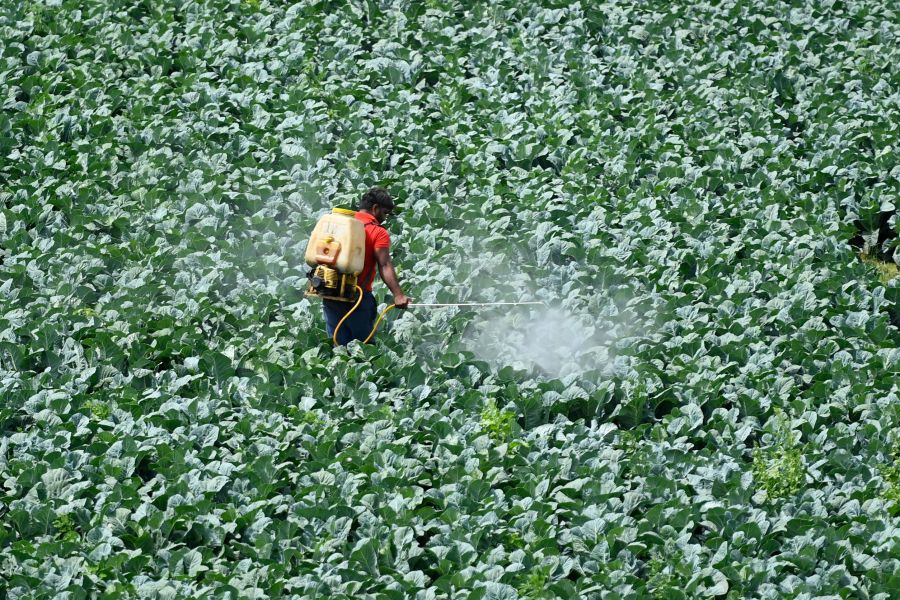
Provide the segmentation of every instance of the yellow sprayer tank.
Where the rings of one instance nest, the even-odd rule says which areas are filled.
[[[354,275],[362,272],[365,255],[365,228],[363,223],[355,218],[355,211],[344,209],[334,208],[331,214],[326,214],[319,219],[311,235],[305,254],[305,261],[311,267],[322,265],[335,269],[341,273]]]

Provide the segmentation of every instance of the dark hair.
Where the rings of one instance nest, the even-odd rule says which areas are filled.
[[[394,207],[394,203],[392,197],[384,188],[378,187],[372,187],[363,194],[360,200],[359,207],[362,210],[372,209],[373,206],[378,205],[391,211]]]

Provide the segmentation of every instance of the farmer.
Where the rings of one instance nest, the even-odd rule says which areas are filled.
[[[394,209],[394,203],[389,193],[383,188],[373,187],[362,195],[355,218],[364,223],[366,237],[364,267],[359,276],[358,282],[363,291],[363,297],[359,306],[340,327],[337,342],[343,346],[353,340],[365,340],[372,330],[377,316],[377,303],[371,291],[377,265],[381,278],[394,296],[394,303],[397,308],[406,309],[410,300],[403,292],[398,282],[396,273],[390,257],[390,236],[382,224]],[[323,308],[328,336],[332,336],[337,325],[347,312],[352,308],[354,304],[324,299]]]

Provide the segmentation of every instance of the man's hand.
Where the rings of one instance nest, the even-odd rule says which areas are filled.
[[[411,299],[401,292],[400,294],[394,296],[394,304],[397,308],[402,309],[406,309],[409,304]]]

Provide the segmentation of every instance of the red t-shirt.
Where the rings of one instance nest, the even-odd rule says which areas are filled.
[[[371,214],[360,212],[356,212],[355,218],[365,224],[366,239],[365,248],[365,257],[364,266],[359,278],[359,284],[364,291],[371,292],[377,264],[374,254],[375,249],[390,248],[390,237],[386,229],[380,225],[375,217]]]

